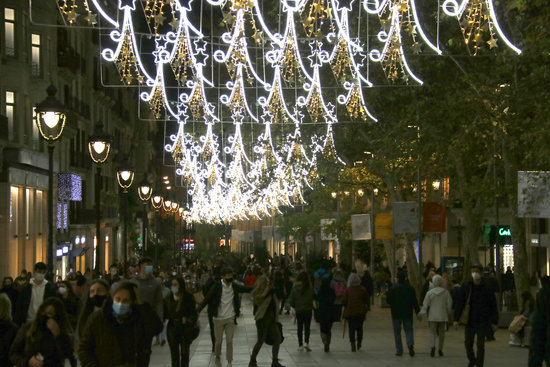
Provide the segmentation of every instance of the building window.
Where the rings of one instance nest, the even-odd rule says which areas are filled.
[[[35,76],[41,76],[41,65],[40,61],[41,57],[41,35],[32,33],[31,38],[31,53],[32,75]]]
[[[5,56],[16,57],[15,48],[15,10],[10,8],[4,8],[4,29],[5,41],[4,39],[5,47]]]
[[[19,188],[15,186],[11,186],[10,205],[10,235],[14,238],[18,238],[18,206],[19,192]]]
[[[42,236],[43,224],[43,192],[40,190],[36,190],[36,206],[35,204],[36,216],[34,222],[36,226],[36,232],[38,236]]]
[[[15,103],[15,92],[11,91],[5,91],[5,115],[8,121],[8,138],[11,142],[15,137],[14,131]]]

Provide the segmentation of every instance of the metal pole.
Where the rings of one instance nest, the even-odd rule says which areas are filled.
[[[143,205],[143,228],[144,226],[143,233],[143,247],[146,251],[148,248],[148,223],[147,206],[147,202],[144,202]]]
[[[101,223],[100,194],[101,193],[100,186],[101,169],[99,165],[97,165],[96,168],[95,196],[96,228],[96,238],[95,261],[95,272],[96,277],[99,277],[101,266],[101,245],[102,241],[101,230]]]
[[[155,219],[156,235],[155,254],[154,253],[155,261],[155,266],[158,270],[158,257],[159,237],[159,229],[160,225],[159,214],[158,210],[156,210],[155,215]]]
[[[128,224],[128,220],[127,216],[128,216],[127,210],[128,202],[128,193],[124,191],[123,215],[124,224],[123,231],[123,256],[124,268],[126,268],[127,262],[127,236]]]
[[[422,247],[422,212],[421,189],[421,183],[420,160],[420,154],[418,154],[417,165],[417,204],[418,210],[417,217],[418,235],[417,233],[418,249],[418,254],[419,270],[422,274],[424,267],[423,259],[422,252],[423,254]]]
[[[53,221],[53,159],[54,145],[49,143],[48,148],[49,161],[48,176],[48,217],[48,232],[47,255],[47,261],[48,271],[49,275],[53,277],[54,263],[53,265],[54,257],[53,234],[54,230]]]
[[[375,244],[375,212],[376,214],[375,205],[375,195],[374,186],[371,191],[372,214],[371,223],[371,232],[370,251],[371,255],[370,260],[370,272],[373,277],[375,273],[374,268],[375,256],[374,252]],[[374,305],[374,292],[372,292],[371,299],[371,304]]]
[[[395,221],[392,215],[392,244],[391,242],[392,248],[392,262],[391,266],[392,272],[392,283],[396,283],[396,251],[395,230]]]

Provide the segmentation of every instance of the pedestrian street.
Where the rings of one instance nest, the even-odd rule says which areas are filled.
[[[430,357],[429,339],[427,321],[415,322],[415,344],[416,356],[411,358],[406,351],[402,357],[395,356],[394,340],[389,308],[381,308],[375,305],[368,314],[365,322],[363,348],[352,354],[347,333],[343,339],[343,323],[335,323],[332,330],[332,341],[329,353],[323,352],[318,323],[312,321],[310,345],[312,352],[299,352],[295,325],[291,315],[281,315],[280,320],[283,325],[284,340],[279,354],[281,363],[287,367],[355,367],[359,366],[378,367],[418,366],[427,367],[465,367],[468,363],[464,346],[464,329],[455,330],[451,328],[446,334],[444,357]],[[248,295],[243,295],[241,313],[235,330],[233,367],[247,367],[250,355],[256,340],[256,329],[252,313],[252,305]],[[509,336],[507,329],[499,329],[495,336],[497,341],[486,343],[485,367],[506,367],[527,366],[528,348],[516,348],[508,346]],[[191,346],[190,367],[224,367],[228,364],[225,358],[225,339],[220,362],[216,362],[215,356],[211,352],[211,344],[206,310],[200,313],[201,333]],[[168,345],[154,346],[150,367],[170,367],[170,355]],[[271,346],[264,344],[257,359],[259,367],[267,367],[271,366]]]

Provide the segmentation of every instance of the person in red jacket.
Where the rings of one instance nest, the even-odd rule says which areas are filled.
[[[369,295],[365,287],[362,286],[360,277],[355,273],[351,273],[348,279],[348,287],[345,292],[342,299],[342,303],[344,307],[343,317],[347,320],[349,328],[349,336],[352,353],[361,348],[363,336],[363,325],[366,314],[369,308]]]
[[[252,269],[248,269],[246,272],[245,278],[244,281],[245,286],[250,287],[254,287],[257,278]]]

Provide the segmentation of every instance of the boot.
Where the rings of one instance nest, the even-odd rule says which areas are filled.
[[[255,359],[253,360],[251,359],[248,365],[248,367],[258,367],[258,365]]]
[[[359,339],[357,341],[357,350],[360,350],[362,345],[362,341],[363,340]]]
[[[415,355],[415,351],[413,346],[410,346],[408,347],[409,351],[409,355],[412,357],[416,356]]]
[[[321,333],[321,336],[322,342],[324,346],[324,351],[327,352],[329,351],[328,341],[328,337],[327,334],[323,333]]]
[[[332,334],[327,334],[326,339],[327,337],[327,344],[325,346],[325,352],[329,352],[330,351],[331,335]]]
[[[354,341],[352,341],[351,344],[351,350],[352,352],[356,352],[356,345]]]
[[[432,347],[430,352],[430,356],[433,357],[435,356],[435,347]]]

